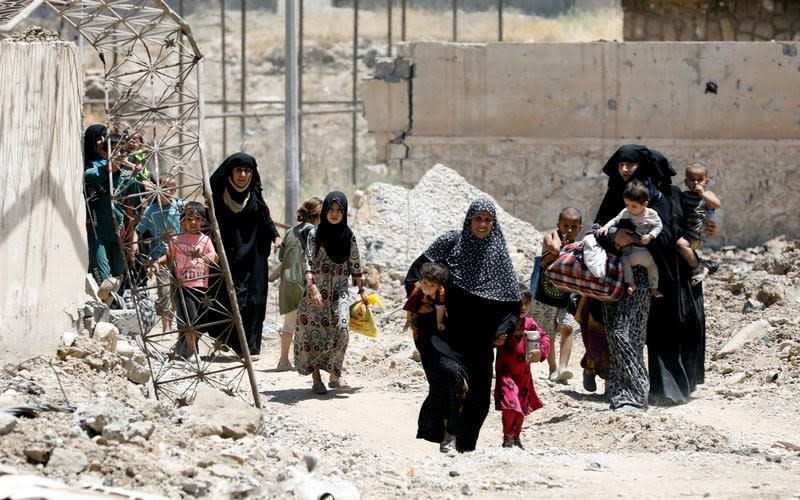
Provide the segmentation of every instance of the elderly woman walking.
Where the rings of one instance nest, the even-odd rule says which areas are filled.
[[[447,332],[434,335],[429,393],[420,410],[417,438],[440,443],[440,451],[447,452],[454,448],[462,452],[475,450],[481,427],[490,409],[493,362],[493,351],[496,341],[515,328],[520,309],[520,294],[517,280],[493,203],[486,199],[476,199],[469,207],[461,230],[449,231],[438,238],[411,267],[405,282],[416,282],[421,264],[431,261],[443,263],[449,269],[450,277],[446,285]]]
[[[225,251],[230,269],[247,342],[247,346],[241,346],[235,329],[232,324],[227,322],[212,328],[210,334],[228,345],[241,357],[246,347],[252,357],[260,353],[263,323],[265,318],[268,286],[268,260],[272,246],[281,244],[279,234],[271,218],[269,209],[262,195],[262,186],[255,158],[242,152],[230,155],[216,170],[210,178],[215,213],[219,225],[223,247]],[[217,293],[217,299],[228,311],[230,306],[226,292]]]

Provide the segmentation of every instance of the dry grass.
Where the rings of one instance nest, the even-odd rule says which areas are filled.
[[[515,42],[579,42],[603,39],[609,40],[622,38],[622,11],[618,7],[590,12],[574,12],[554,18],[543,18],[512,11],[504,11],[504,41]],[[340,43],[352,40],[353,32],[353,9],[316,6],[305,10],[304,30],[305,38],[323,43]],[[452,18],[449,13],[433,12],[410,8],[407,12],[407,40],[452,40]],[[247,13],[247,41],[251,47],[270,47],[284,44],[283,16],[262,10],[252,10]],[[497,40],[498,20],[496,12],[458,12],[458,40],[465,42],[488,42]],[[380,41],[386,39],[388,26],[386,11],[363,11],[359,12],[359,37]],[[211,9],[190,16],[189,20],[195,31],[201,26],[219,25],[219,10]],[[238,42],[240,23],[240,11],[228,10],[226,20],[231,43]],[[400,11],[396,8],[393,15],[393,42],[399,42],[401,29]]]

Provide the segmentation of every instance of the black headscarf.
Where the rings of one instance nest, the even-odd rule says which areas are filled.
[[[214,209],[224,249],[233,281],[239,309],[247,340],[247,346],[240,345],[236,330],[231,328],[230,317],[222,313],[231,306],[226,292],[218,293],[216,299],[221,305],[215,312],[209,311],[209,322],[220,322],[209,329],[209,335],[228,344],[240,356],[245,348],[249,348],[251,355],[260,352],[262,329],[266,312],[266,303],[268,288],[268,260],[273,242],[278,234],[262,194],[262,186],[255,158],[242,152],[230,156],[215,170],[210,179]],[[251,168],[252,176],[248,189],[240,193],[233,188],[230,181],[233,169],[238,166]],[[241,207],[235,212],[225,201],[225,193]]]
[[[324,247],[328,256],[336,263],[340,264],[344,262],[350,257],[352,238],[352,232],[347,223],[347,218],[348,204],[346,196],[342,192],[334,191],[328,194],[324,199],[320,217],[320,223],[317,228],[316,235],[316,243],[315,254],[319,252],[320,247]],[[326,217],[334,201],[340,206],[343,216],[342,220],[337,224],[331,224]]]
[[[261,248],[261,242],[255,238],[271,241],[279,235],[270,216],[270,211],[262,195],[262,186],[255,158],[245,153],[239,152],[227,157],[210,177],[210,182],[216,215],[231,266],[240,259],[249,260],[244,256],[253,251],[256,244]],[[236,166],[247,167],[253,171],[248,191],[240,193],[231,187],[231,177]],[[248,195],[250,196],[240,212],[234,212],[227,207],[224,200],[226,191],[231,198],[240,204]],[[271,246],[267,244],[263,251],[269,256]]]
[[[603,171],[609,178],[607,191],[594,222],[603,225],[618,214],[624,207],[623,192],[626,184],[631,180],[639,180],[648,187],[651,207],[669,191],[670,177],[676,173],[664,156],[659,152],[648,149],[645,145],[629,144],[621,147],[611,156],[603,167]],[[625,181],[619,173],[619,165],[622,162],[636,163],[638,166],[629,180]]]
[[[471,294],[487,299],[505,302],[518,302],[520,298],[518,283],[497,216],[494,204],[487,199],[479,198],[472,202],[467,212],[461,231],[451,231],[443,235],[428,248],[424,256],[433,261],[444,262],[450,273],[449,283],[458,287]],[[473,236],[471,228],[472,219],[481,211],[488,211],[494,221],[490,234],[483,239]]]
[[[220,202],[226,190],[231,198],[240,203],[249,194],[254,197],[254,201],[264,207],[267,207],[262,194],[262,185],[255,158],[243,152],[239,152],[233,154],[226,158],[223,162],[215,171],[210,178],[211,188],[215,201],[219,198]],[[249,186],[249,190],[241,193],[231,187],[231,180],[234,168],[238,166],[248,168],[253,172]]]
[[[93,162],[99,161],[104,159],[98,149],[97,142],[103,137],[107,136],[107,128],[101,124],[94,124],[87,128],[84,133],[84,146],[83,150],[84,160],[84,170],[87,170],[92,167]]]

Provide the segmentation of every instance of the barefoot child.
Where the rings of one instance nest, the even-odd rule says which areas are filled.
[[[535,391],[532,379],[530,364],[544,360],[550,352],[550,339],[534,320],[526,316],[533,296],[526,285],[520,284],[521,303],[520,316],[514,333],[498,340],[496,344],[498,348],[496,361],[495,408],[502,412],[503,432],[503,448],[517,447],[523,448],[520,438],[524,417],[543,406]],[[538,332],[539,336],[538,345],[528,342],[527,337],[529,332]]]
[[[648,207],[649,201],[649,190],[641,181],[631,181],[626,186],[623,193],[624,202],[626,207],[614,218],[597,231],[597,235],[604,235],[611,227],[620,226],[621,221],[626,221],[633,226],[634,233],[639,236],[639,243],[626,246],[622,248],[622,255],[624,274],[624,280],[627,285],[627,292],[632,295],[636,288],[632,267],[641,266],[647,269],[651,296],[662,299],[663,295],[658,289],[659,274],[655,261],[646,246],[658,236],[662,229],[662,223],[656,211]]]
[[[421,270],[422,279],[416,283],[403,308],[407,313],[407,320],[404,329],[412,328],[414,342],[420,355],[423,366],[427,375],[426,360],[427,354],[431,345],[431,337],[437,331],[445,331],[445,295],[444,284],[447,280],[449,274],[447,268],[442,264],[435,262],[429,262],[422,265]]]
[[[218,257],[211,239],[201,231],[207,226],[206,209],[200,202],[187,202],[183,208],[181,216],[181,225],[182,233],[172,237],[166,254],[157,261],[159,265],[170,264],[174,269],[176,283],[174,300],[178,310],[178,341],[175,347],[176,354],[191,362],[198,362],[196,348],[199,335],[197,325],[202,323],[207,311],[201,311],[202,302],[207,293],[210,265],[218,263]]]
[[[691,280],[693,285],[700,283],[709,272],[708,268],[700,263],[695,253],[701,246],[706,238],[704,232],[706,221],[713,212],[719,209],[721,205],[719,198],[712,192],[705,189],[708,182],[708,174],[707,169],[702,163],[696,162],[687,166],[684,182],[689,190],[681,192],[681,202],[684,218],[683,222],[684,236],[677,239],[678,251],[681,256],[692,268]]]
[[[578,333],[580,328],[571,311],[569,294],[562,294],[559,305],[547,304],[536,299],[542,295],[537,291],[531,305],[531,313],[548,331],[559,332],[559,359],[556,363],[555,345],[548,351],[549,381],[565,384],[573,375],[568,366],[573,345],[574,335]],[[557,226],[546,234],[543,239],[540,268],[540,273],[557,258],[561,249],[568,244],[574,242],[582,227],[582,213],[576,208],[568,207],[559,212]],[[532,287],[540,285],[536,282]]]

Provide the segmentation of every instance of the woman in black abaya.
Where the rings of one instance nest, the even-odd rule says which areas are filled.
[[[684,402],[704,377],[705,323],[701,286],[691,287],[688,268],[678,254],[675,242],[679,236],[682,217],[678,188],[671,185],[671,178],[676,173],[662,154],[639,145],[627,145],[620,148],[608,161],[603,170],[609,177],[608,189],[595,219],[596,224],[604,224],[624,208],[622,193],[627,182],[635,179],[644,182],[650,189],[650,207],[656,210],[663,223],[662,232],[648,247],[659,269],[661,289],[665,297],[652,302],[643,294],[626,295],[617,304],[606,304],[605,320],[609,346],[609,392],[612,409],[624,407],[646,408],[649,395],[657,399],[664,398],[674,402]],[[620,247],[634,243],[628,230],[621,229],[608,235],[608,239]],[[635,269],[634,274],[639,288],[646,287],[647,275],[642,269]],[[648,369],[644,367],[643,350],[646,341],[648,348]]]
[[[235,153],[227,158],[211,176],[210,180],[216,217],[218,221],[223,245],[231,272],[247,342],[247,347],[251,355],[258,355],[261,347],[262,329],[265,316],[268,285],[268,260],[272,244],[279,245],[280,238],[262,194],[262,187],[255,158],[244,153]],[[241,357],[243,350],[235,328],[229,324],[211,328],[211,335],[224,342]],[[222,291],[217,298],[229,311],[228,296]]]
[[[420,410],[417,438],[440,443],[440,451],[449,451],[453,446],[460,451],[471,451],[475,449],[480,430],[490,407],[494,341],[505,333],[503,326],[508,322],[512,331],[519,316],[520,299],[518,283],[496,214],[494,203],[485,199],[477,199],[470,205],[461,230],[449,231],[438,238],[411,267],[406,283],[416,281],[419,269],[424,262],[435,261],[445,264],[451,274],[446,286],[447,334],[433,336],[431,354],[431,376],[429,393]]]

